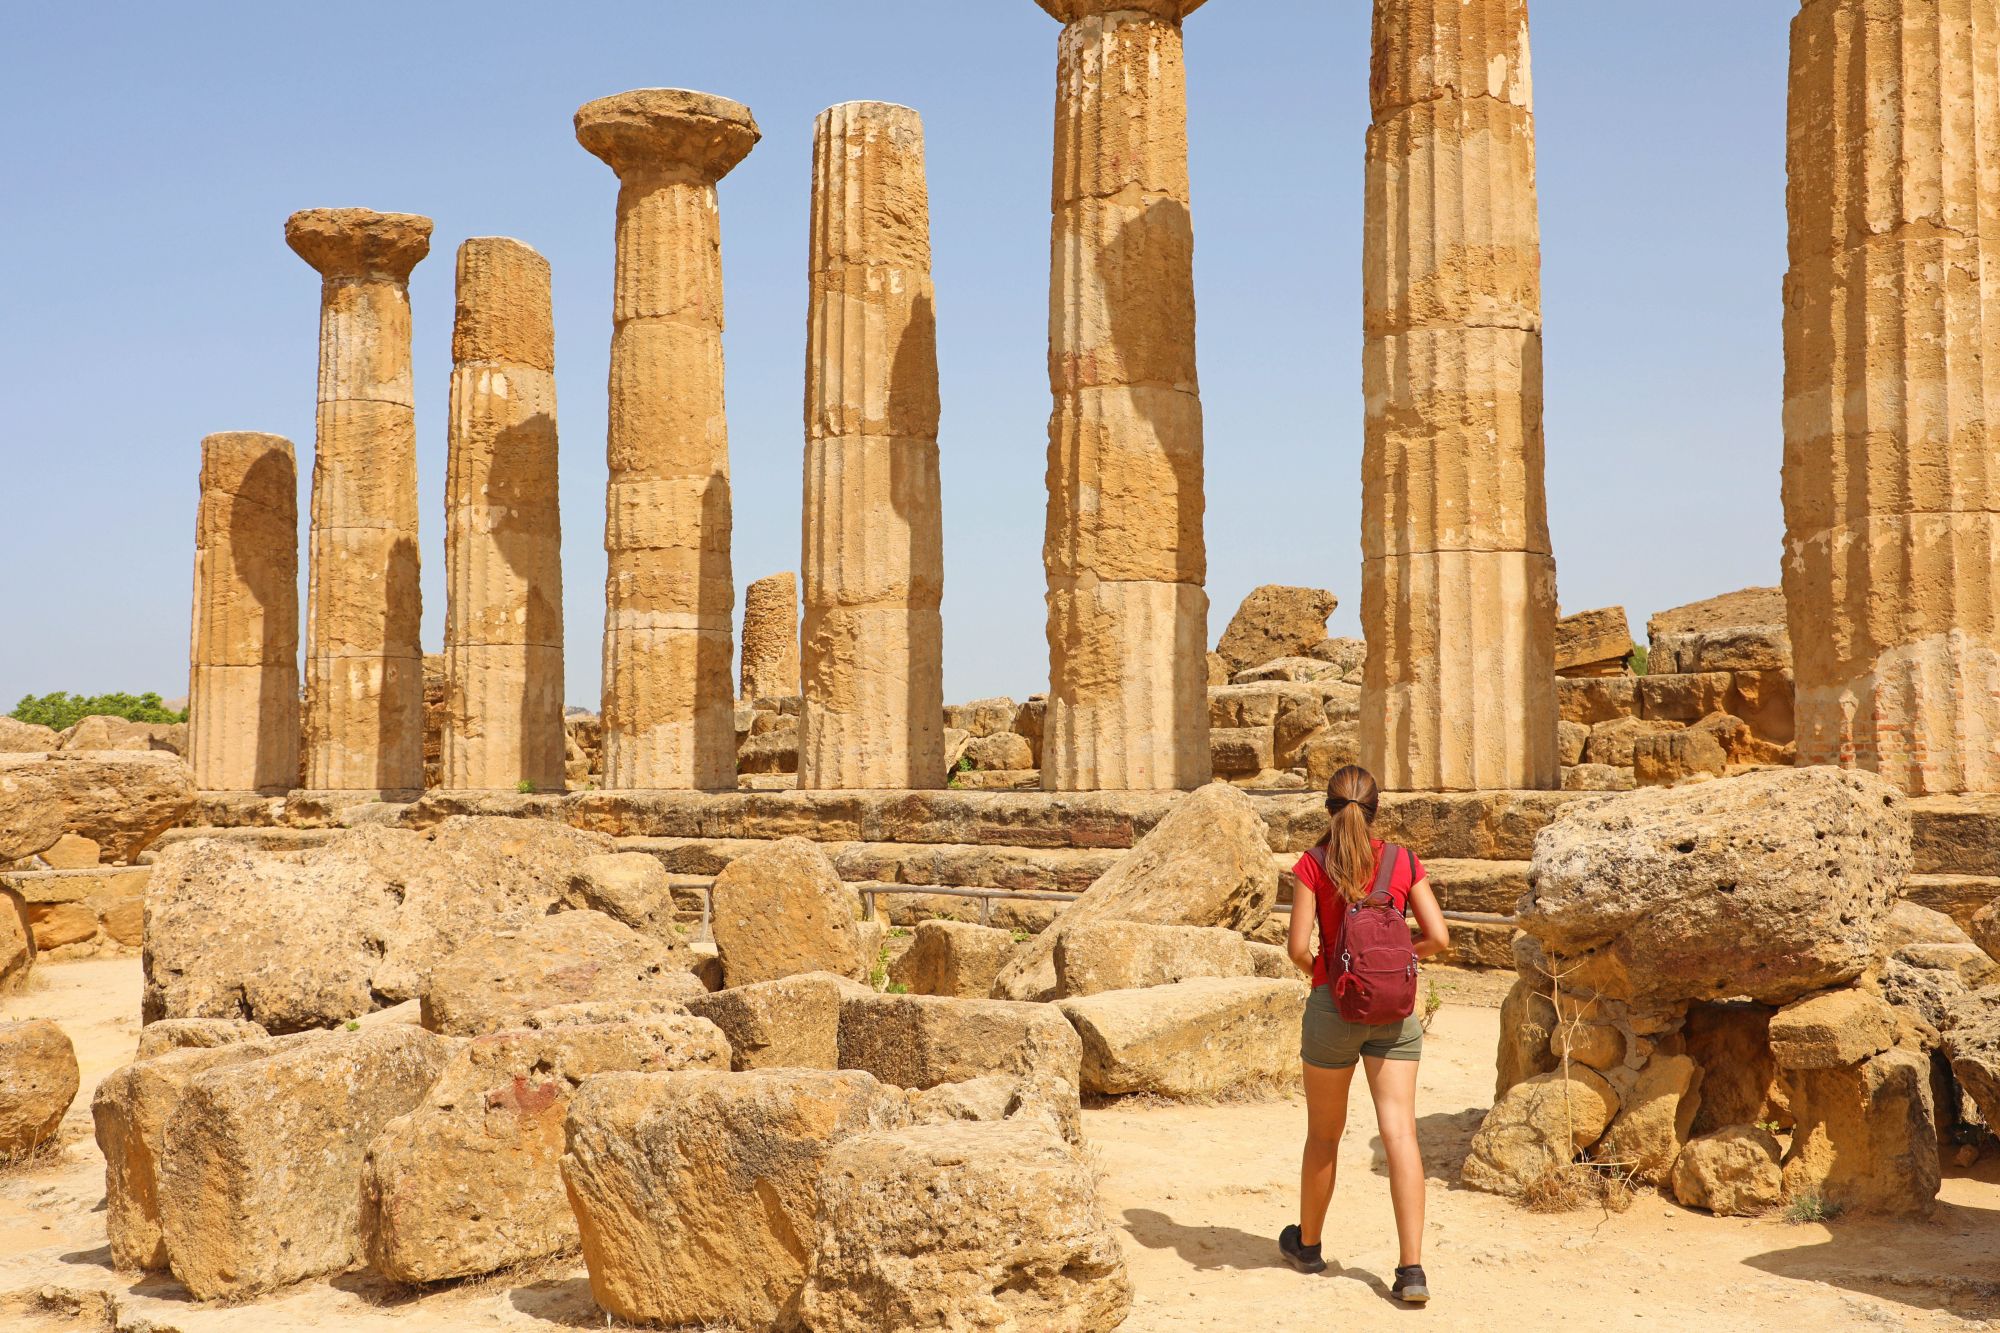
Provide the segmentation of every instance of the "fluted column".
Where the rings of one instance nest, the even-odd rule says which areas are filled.
[[[939,407],[923,132],[917,112],[885,103],[861,102],[832,106],[816,120],[810,245],[803,562],[805,589],[799,784],[801,788],[929,788],[943,785],[941,596],[942,528],[938,452]]]
[[[723,315],[717,182],[751,150],[760,135],[748,109],[728,99],[682,90],[648,88],[589,102],[575,114],[577,140],[619,175],[608,439],[606,618],[602,706],[605,782],[611,788],[734,788],[733,588],[730,557],[731,508],[723,384]]]
[[[2000,371],[2000,4],[1993,0],[1806,0],[1793,23],[1788,147],[1791,266],[1785,284],[1785,587],[1795,660],[1798,762],[1868,768],[1913,793],[2000,790],[2000,541],[1994,505],[2000,474],[1994,414]]]
[[[431,219],[362,209],[314,209],[293,214],[286,223],[287,244],[322,275],[319,388],[311,516],[304,734],[307,788],[417,795],[423,789],[423,718],[414,408],[408,276],[428,252]]]
[[[797,577],[788,571],[760,578],[746,586],[741,641],[740,700],[797,696],[801,690],[799,611]]]
[[[1527,0],[1375,0],[1371,81],[1372,124],[1367,137],[1364,296],[1363,627],[1368,646],[1361,723],[1362,758],[1389,790],[1553,788],[1559,782],[1554,685],[1555,570],[1548,533],[1544,482],[1538,232]]]
[[[1054,169],[1049,369],[1053,394],[1047,474],[1049,497],[1044,549],[1051,676],[1043,750],[1043,784],[1050,790],[1191,788],[1211,777],[1206,700],[1206,618],[1202,429],[1195,360],[1195,314],[1181,22],[1202,0],[1036,0],[1065,25],[1059,43]]]
[[[554,348],[549,264],[529,246],[506,237],[467,239],[458,251],[446,501],[447,606],[444,643],[445,702],[440,761],[444,788],[511,789],[526,781],[534,790],[561,791],[564,780],[562,621]]]
[[[281,436],[233,431],[203,438],[197,527],[189,681],[188,756],[198,789],[282,793],[297,784],[299,733],[297,478],[293,446]]]

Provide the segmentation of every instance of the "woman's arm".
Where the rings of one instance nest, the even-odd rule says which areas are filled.
[[[1415,915],[1420,934],[1413,944],[1413,949],[1419,958],[1429,958],[1445,950],[1450,945],[1447,925],[1426,878],[1417,881],[1410,889],[1409,904]]]
[[[1295,965],[1310,978],[1314,962],[1313,935],[1316,918],[1316,893],[1301,881],[1294,890],[1290,918],[1288,941],[1288,953]]]

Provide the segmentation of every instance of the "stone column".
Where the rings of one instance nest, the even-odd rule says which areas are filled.
[[[792,696],[800,693],[799,609],[796,576],[790,571],[758,579],[746,587],[741,643],[740,699],[746,700]]]
[[[1995,415],[2000,383],[2000,5],[1993,0],[1806,0],[1793,23],[1788,146],[1791,266],[1785,284],[1785,589],[1795,661],[1798,762],[1868,768],[1913,793],[2000,790],[2000,539],[1994,507],[2000,467]]]
[[[423,788],[423,730],[414,409],[408,276],[429,250],[430,218],[360,209],[313,209],[293,214],[285,225],[288,245],[322,274],[319,388],[312,496],[305,694],[306,785],[309,789],[382,792],[413,799]]]
[[[556,410],[550,272],[547,261],[527,245],[504,237],[469,238],[458,250],[446,503],[447,608],[444,641],[444,717],[441,741],[442,786],[449,788],[562,790],[564,783],[563,666]]]
[[[803,561],[806,603],[798,786],[805,789],[939,787],[945,782],[942,719],[942,528],[937,436],[939,409],[923,131],[916,111],[884,103],[858,102],[831,107],[816,120],[810,249]]]
[[[760,134],[747,108],[727,99],[679,90],[648,88],[589,102],[575,114],[577,140],[619,174],[608,440],[606,617],[602,706],[606,787],[732,789],[735,785],[733,585],[730,558],[731,513],[721,337],[723,321],[717,182],[751,150]]]
[[[284,793],[298,783],[299,707],[297,548],[297,481],[293,446],[280,436],[235,431],[203,438],[197,527],[189,692],[188,758],[200,790]]]
[[[1051,671],[1042,768],[1045,789],[1191,789],[1211,777],[1206,700],[1206,619],[1202,429],[1196,372],[1192,245],[1181,22],[1202,0],[1036,0],[1065,25],[1059,44],[1054,169],[1049,368],[1054,399],[1047,467],[1049,498],[1044,550]]]
[[[1362,621],[1367,644],[1361,728],[1362,759],[1388,790],[1553,788],[1559,781],[1554,684],[1555,570],[1547,527],[1544,481],[1538,222],[1526,0],[1376,0],[1366,165]]]

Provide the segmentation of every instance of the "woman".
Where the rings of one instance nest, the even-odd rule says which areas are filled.
[[[1421,933],[1411,947],[1418,958],[1430,957],[1448,947],[1447,927],[1415,854],[1370,837],[1379,797],[1376,781],[1363,767],[1345,766],[1332,775],[1326,800],[1332,824],[1326,836],[1296,862],[1295,876],[1308,891],[1293,895],[1288,949],[1293,962],[1313,980],[1303,1020],[1301,1053],[1309,1126],[1303,1154],[1299,1222],[1282,1230],[1279,1244],[1286,1259],[1301,1272],[1324,1272],[1320,1234],[1334,1188],[1337,1153],[1345,1122],[1351,1080],[1357,1060],[1364,1066],[1386,1155],[1400,1251],[1392,1294],[1407,1303],[1420,1304],[1430,1299],[1420,1258],[1424,1219],[1424,1171],[1416,1136],[1414,1103],[1423,1032],[1419,1015],[1373,1027],[1343,1019],[1329,988],[1327,953],[1334,950],[1346,908],[1371,896],[1385,854],[1393,858],[1386,888],[1395,909],[1414,913]],[[1314,952],[1314,928],[1319,922],[1321,946]]]

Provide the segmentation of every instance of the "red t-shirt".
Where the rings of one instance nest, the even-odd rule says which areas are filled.
[[[1293,870],[1298,881],[1314,893],[1321,936],[1320,950],[1315,953],[1312,980],[1314,987],[1326,985],[1328,980],[1324,955],[1331,942],[1347,900],[1326,874],[1311,851],[1301,855]],[[1391,874],[1388,890],[1396,910],[1407,912],[1410,892],[1415,883],[1425,877],[1424,867],[1413,851],[1404,847]],[[1369,882],[1372,891],[1374,875],[1379,872],[1383,841],[1370,839],[1377,861],[1370,871]]]

